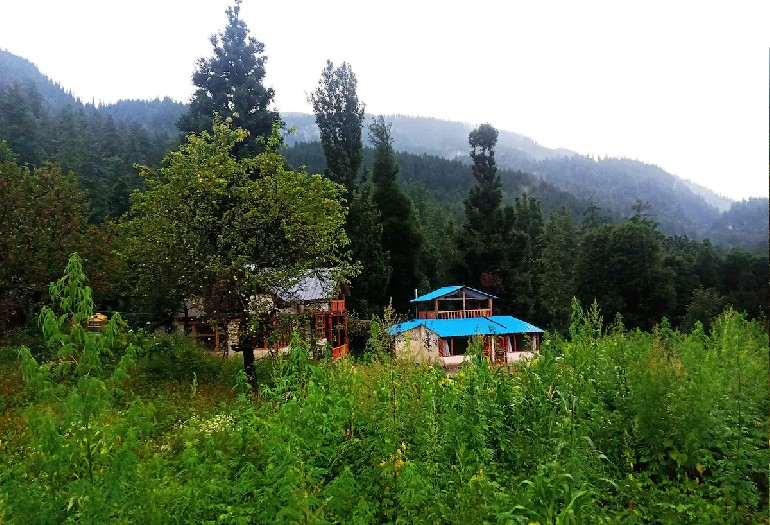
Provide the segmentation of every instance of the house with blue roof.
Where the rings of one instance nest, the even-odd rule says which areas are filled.
[[[470,338],[480,336],[483,342],[484,352],[494,363],[504,364],[533,356],[538,351],[543,330],[529,323],[507,315],[493,315],[493,301],[497,297],[464,285],[444,286],[412,300],[417,314],[414,319],[389,327],[388,332],[396,338],[395,349],[396,355],[411,356],[415,361],[439,363],[447,367],[458,367],[465,359]]]

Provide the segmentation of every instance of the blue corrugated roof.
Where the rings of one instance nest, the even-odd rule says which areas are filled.
[[[470,290],[491,298],[496,299],[498,298],[496,296],[462,285],[455,285],[451,286],[446,286],[433,291],[411,300],[410,302],[420,302],[427,301],[442,297],[459,290],[465,287]]]
[[[422,325],[435,333],[440,337],[469,337],[475,335],[499,335],[519,333],[543,333],[542,329],[511,316],[491,316],[489,317],[454,319],[414,319],[388,328],[388,332],[392,335],[402,333]]]

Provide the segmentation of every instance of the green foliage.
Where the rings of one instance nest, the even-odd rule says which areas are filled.
[[[268,109],[274,96],[274,90],[263,85],[267,57],[263,55],[265,45],[251,36],[245,22],[239,18],[241,0],[236,0],[234,5],[226,9],[228,24],[222,32],[211,37],[213,57],[199,59],[197,68],[191,79],[197,88],[191,100],[188,111],[177,121],[181,133],[187,134],[213,130],[212,124],[215,116],[232,119],[234,126],[249,131],[249,140],[244,140],[235,145],[235,155],[240,158],[251,156],[262,149],[258,139],[271,137],[274,122],[280,119],[278,113]]]
[[[340,199],[342,188],[321,176],[288,170],[279,151],[280,141],[275,127],[265,150],[254,158],[237,159],[233,150],[248,134],[245,130],[231,128],[228,122],[215,124],[214,134],[189,135],[186,144],[168,156],[164,167],[158,170],[142,167],[142,174],[148,182],[148,192],[134,194],[131,220],[124,224],[126,277],[137,286],[135,293],[155,311],[170,313],[177,312],[185,298],[203,297],[206,312],[213,317],[239,316],[246,308],[246,301],[251,294],[289,283],[311,269],[329,268],[334,277],[345,279],[351,271],[346,250],[348,242],[343,228],[346,212]]]
[[[390,281],[392,269],[389,263],[390,257],[382,242],[383,228],[380,213],[371,198],[371,185],[367,183],[358,187],[352,198],[346,228],[350,240],[352,260],[360,263],[362,271],[351,280],[351,295],[349,299],[352,310],[364,314],[375,311],[387,301],[387,288]]]
[[[395,159],[390,132],[390,125],[386,124],[383,117],[377,117],[370,127],[370,137],[375,149],[372,173],[372,201],[379,211],[382,225],[382,249],[389,254],[389,265],[392,270],[386,293],[391,299],[397,310],[404,311],[409,307],[409,300],[420,283],[420,277],[418,265],[423,237],[414,205],[409,197],[401,190],[396,179],[399,169]]]
[[[328,60],[316,89],[309,97],[319,131],[327,168],[325,172],[331,179],[345,187],[350,194],[356,188],[358,181],[358,174],[363,158],[363,145],[361,135],[364,119],[365,105],[359,101],[357,93],[357,81],[350,65],[344,62],[336,69],[332,61]]]
[[[767,336],[758,325],[731,310],[719,316],[710,335],[698,328],[684,335],[662,322],[650,332],[626,331],[618,320],[606,329],[597,305],[585,310],[574,300],[570,340],[546,339],[539,357],[510,369],[490,366],[477,339],[468,348],[474,359],[452,376],[428,366],[387,359],[364,364],[345,359],[320,363],[310,360],[306,344],[295,336],[288,355],[280,358],[258,400],[251,399],[243,373],[236,379],[235,396],[219,396],[205,404],[201,386],[193,380],[183,400],[157,394],[152,403],[114,393],[112,375],[104,365],[57,379],[25,357],[23,367],[28,378],[41,373],[45,382],[30,381],[29,424],[18,444],[0,443],[0,455],[12,467],[0,473],[0,516],[7,523],[95,522],[180,523],[222,522],[251,523],[757,523],[767,514],[767,466],[766,419],[770,406]],[[94,365],[95,361],[84,347],[82,357]],[[43,393],[56,390],[59,401]]]
[[[565,209],[552,215],[545,222],[540,242],[542,249],[541,254],[538,260],[540,269],[538,274],[540,295],[544,315],[549,319],[550,324],[549,328],[562,329],[568,325],[571,309],[570,302],[575,293],[574,274],[574,254],[579,241],[577,229],[575,222]]]
[[[620,312],[630,325],[650,329],[663,313],[671,311],[675,301],[674,274],[663,262],[662,235],[650,223],[640,220],[630,219],[618,225],[604,225],[591,230],[582,238],[577,254],[575,265],[576,293],[578,297],[585,301],[597,300],[604,312]]]
[[[0,259],[0,310],[4,313],[0,318],[0,330],[7,330],[25,324],[45,298],[47,285],[54,279],[73,251],[82,250],[91,244],[91,238],[96,236],[96,230],[87,224],[88,208],[83,194],[77,187],[73,177],[63,176],[58,166],[47,166],[31,171],[11,161],[5,161],[0,164],[0,251],[4,255]],[[97,261],[100,257],[101,246],[94,246],[89,255],[89,261]]]

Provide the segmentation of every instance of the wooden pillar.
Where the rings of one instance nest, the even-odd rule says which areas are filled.
[[[454,338],[450,338],[450,355],[454,355]]]
[[[436,314],[434,318],[438,318],[437,314],[438,312],[438,299],[435,299],[434,303],[435,313]]]
[[[491,317],[492,313],[492,297],[488,298],[488,304],[489,314]]]
[[[219,325],[218,321],[215,326],[215,352],[218,353],[220,348],[219,326]]]
[[[518,352],[517,345],[517,341],[516,336],[517,335],[513,334],[513,344],[514,352]]]
[[[347,349],[348,354],[350,350],[349,347],[348,325],[347,320],[348,322],[347,315],[344,318],[345,341],[345,344],[347,348]]]
[[[466,290],[464,287],[462,290],[462,309],[464,313],[466,310]],[[462,315],[465,316],[465,314]]]

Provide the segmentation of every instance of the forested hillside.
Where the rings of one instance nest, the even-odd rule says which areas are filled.
[[[510,132],[500,131],[496,156],[507,194],[514,196],[524,192],[532,194],[538,190],[526,191],[527,185],[539,179],[560,190],[562,195],[570,194],[574,202],[590,203],[606,210],[613,220],[629,217],[637,200],[649,204],[648,214],[657,220],[661,231],[669,235],[683,235],[697,239],[711,238],[716,245],[728,248],[738,246],[762,252],[767,246],[767,199],[764,208],[758,203],[746,214],[742,229],[733,236],[722,224],[721,215],[730,208],[733,202],[703,187],[676,177],[655,166],[637,160],[617,158],[594,159],[561,149],[547,149],[526,137]],[[394,150],[419,155],[426,154],[469,165],[467,135],[473,125],[427,118],[396,115],[387,117],[392,123]],[[471,181],[447,161],[438,168],[439,161],[434,160],[429,163],[420,162],[422,173],[409,177],[403,174],[404,180],[422,180],[440,200],[446,200],[457,188],[467,192]],[[288,127],[297,129],[287,137],[287,143],[298,148],[314,148],[301,143],[318,141],[318,130],[311,114],[287,113],[282,116]],[[290,158],[306,158],[309,167],[320,168],[315,156],[304,152],[288,154]],[[505,175],[516,172],[531,174],[520,180],[523,192]],[[563,205],[573,209],[567,198]]]
[[[91,202],[93,220],[100,222],[109,217],[117,217],[128,209],[129,194],[134,189],[142,188],[143,184],[134,164],[157,164],[175,143],[178,137],[167,134],[168,124],[160,128],[148,128],[144,122],[118,123],[109,113],[91,104],[84,104],[40,73],[29,61],[0,50],[0,78],[3,84],[0,88],[0,154],[16,159],[19,163],[38,168],[47,162],[57,162],[64,173],[74,173],[81,188],[85,190]]]
[[[41,74],[28,61],[2,52],[0,98],[0,464],[0,524],[165,523],[552,524],[765,523],[768,509],[768,255],[766,247],[767,198],[735,203],[723,214],[659,168],[623,159],[593,159],[548,149],[486,123],[472,126],[413,117],[367,117],[352,66],[328,61],[309,97],[318,141],[306,116],[299,132],[287,138],[266,79],[265,45],[249,34],[237,0],[226,9],[227,26],[211,38],[212,53],[196,62],[189,105],[165,99],[84,105]],[[430,349],[426,359],[397,347],[394,325],[414,312],[414,296],[454,283],[484,291],[488,307],[467,309],[465,291],[450,310],[428,314],[455,327],[489,322],[487,338],[467,327],[447,332],[454,365]],[[513,315],[524,329],[500,335],[493,315]],[[499,336],[514,347],[499,361]],[[711,226],[719,246],[702,238]],[[199,344],[211,338],[218,355]]]
[[[689,322],[699,308],[711,312],[728,303],[757,315],[764,300],[765,271],[758,257],[746,252],[718,253],[735,247],[762,254],[767,252],[767,201],[761,198],[735,204],[722,215],[689,189],[687,184],[656,167],[627,159],[594,159],[559,150],[550,150],[521,135],[496,131],[494,177],[499,177],[500,202],[480,204],[503,232],[490,232],[488,241],[468,230],[468,198],[476,186],[469,155],[468,125],[414,117],[395,116],[381,122],[387,129],[380,142],[388,165],[376,165],[375,147],[362,147],[360,167],[330,166],[327,159],[333,152],[312,139],[320,136],[314,116],[289,112],[280,116],[285,125],[297,130],[284,136],[286,161],[293,167],[305,166],[309,173],[323,173],[335,180],[335,170],[349,170],[345,183],[350,211],[352,256],[363,263],[361,274],[353,280],[351,305],[363,312],[376,311],[390,299],[402,307],[415,288],[425,290],[450,282],[462,281],[499,292],[506,310],[546,326],[563,329],[572,294],[588,302],[596,298],[606,311],[619,312],[645,327],[664,314],[680,325]],[[181,140],[177,125],[196,108],[167,99],[148,101],[130,100],[96,107],[73,98],[24,59],[1,52],[5,88],[0,89],[0,152],[9,162],[5,173],[17,173],[21,165],[29,165],[38,178],[49,172],[33,169],[51,161],[60,164],[64,174],[71,172],[90,201],[86,213],[95,224],[128,211],[130,191],[146,189],[135,164],[154,166]],[[24,305],[39,298],[47,272],[37,273],[22,294],[18,285],[10,286],[7,301],[21,309],[18,318],[26,318]],[[172,305],[151,305],[124,298],[126,284],[112,283],[104,289],[105,300],[158,316]],[[482,251],[501,241],[494,267],[470,269],[465,266],[470,243]],[[394,220],[395,228],[414,228],[413,245],[396,258],[394,254],[405,248],[402,239],[383,240],[380,228]],[[643,260],[631,255],[628,235],[634,231],[650,250]],[[369,126],[373,121],[361,111],[359,131],[363,145],[371,144]],[[654,292],[658,298],[639,310],[639,295]],[[629,268],[647,267],[645,283]],[[400,293],[389,288],[398,279],[406,283]],[[29,223],[38,223],[45,218],[30,215]],[[741,278],[728,275],[739,265]],[[399,186],[382,186],[392,178]],[[266,121],[258,125],[264,137]],[[409,269],[397,266],[408,259]],[[203,112],[196,122],[207,122]]]

